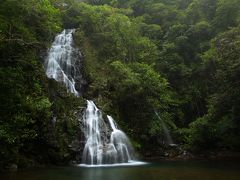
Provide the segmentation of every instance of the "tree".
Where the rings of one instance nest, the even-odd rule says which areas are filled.
[[[238,25],[239,23],[240,13],[240,9],[239,5],[240,1],[238,0],[230,0],[232,1],[224,0],[218,0],[215,19],[214,17],[213,22],[213,23],[216,28],[217,32],[226,30],[230,27],[233,27]]]

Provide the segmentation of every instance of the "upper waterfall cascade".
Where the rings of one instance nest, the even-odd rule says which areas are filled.
[[[54,79],[59,82],[62,82],[70,92],[75,94],[77,97],[79,94],[75,87],[75,78],[74,78],[76,73],[75,64],[76,59],[74,58],[74,54],[76,50],[73,46],[73,39],[72,34],[73,34],[75,30],[73,29],[69,29],[71,30],[63,30],[63,32],[57,35],[50,49],[47,57],[45,61],[46,71],[48,78],[50,78]]]
[[[116,165],[120,163],[122,165],[137,165],[143,163],[133,161],[134,157],[133,158],[134,153],[133,148],[130,142],[124,132],[119,129],[116,124],[112,117],[107,115],[104,120],[101,110],[97,108],[93,101],[87,100],[87,108],[86,108],[83,116],[82,121],[84,125],[85,145],[83,152],[81,165],[86,166],[90,165],[91,166],[112,165]],[[73,34],[75,30],[71,29],[69,30],[65,30],[61,33],[56,36],[54,41],[50,49],[47,57],[45,63],[46,73],[48,77],[56,80],[56,81],[64,83],[69,92],[70,92],[79,97],[79,93],[76,89],[75,77],[77,68],[76,61],[74,54],[77,50],[77,49],[73,47]]]

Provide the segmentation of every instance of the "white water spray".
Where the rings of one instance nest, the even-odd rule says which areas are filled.
[[[107,116],[109,124],[110,124],[111,130],[110,130],[102,117],[102,113],[101,112],[92,101],[87,101],[87,108],[84,115],[85,132],[86,142],[83,153],[82,164],[95,165],[109,164],[122,163],[127,163],[133,160],[133,149],[126,135],[122,131],[117,128],[113,119],[111,116]],[[106,136],[110,135],[110,138]]]
[[[72,34],[73,34],[75,30],[73,29],[69,29],[71,30],[63,30],[63,32],[57,35],[50,49],[47,57],[45,61],[45,65],[46,73],[48,77],[54,79],[59,82],[62,82],[70,92],[75,94],[77,97],[79,94],[75,88],[75,79],[74,81],[75,69],[74,65],[75,63],[75,58],[73,58],[73,53],[75,50],[73,47],[73,39]]]

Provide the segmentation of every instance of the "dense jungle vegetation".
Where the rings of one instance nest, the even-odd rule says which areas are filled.
[[[91,0],[87,1],[73,0],[1,0],[0,7],[0,107],[0,169],[14,163],[24,167],[38,163],[64,163],[68,155],[67,144],[77,132],[76,123],[71,115],[73,110],[85,106],[84,98],[93,99],[102,110],[112,115],[128,135],[134,144],[137,151],[144,156],[147,151],[155,155],[164,144],[162,140],[164,136],[161,120],[165,122],[172,134],[175,143],[180,144],[182,148],[194,153],[210,151],[240,151],[240,0]],[[67,92],[62,86],[47,78],[44,71],[44,57],[56,34],[67,28],[75,28],[74,40],[76,45],[84,55],[84,72],[87,84],[83,93],[83,97],[77,98]],[[60,119],[53,127],[51,120],[54,114]],[[160,119],[156,116],[155,112],[159,113]]]

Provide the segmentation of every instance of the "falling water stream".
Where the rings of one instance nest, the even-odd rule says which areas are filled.
[[[93,166],[98,165],[116,165],[122,163],[129,164],[127,165],[133,164],[131,165],[141,164],[140,162],[134,161],[134,153],[133,148],[130,142],[124,132],[117,128],[116,123],[111,116],[107,115],[108,122],[104,120],[102,113],[96,106],[93,101],[87,100],[87,107],[84,114],[83,118],[85,126],[85,133],[86,143],[84,148],[82,162],[81,166],[89,165]]]
[[[168,145],[175,145],[173,141],[170,133],[168,128],[167,127],[165,123],[156,111],[154,110],[155,113],[158,118],[161,122],[163,128],[164,134],[166,138],[166,141]]]
[[[59,82],[61,82],[66,86],[67,90],[73,93],[77,96],[79,95],[79,94],[75,88],[75,82],[74,78],[75,74],[75,70],[74,63],[75,65],[74,51],[77,51],[76,50],[73,46],[73,39],[72,35],[75,30],[73,29],[69,29],[71,30],[65,30],[61,33],[56,36],[54,42],[53,42],[48,54],[47,59],[46,57],[45,64],[46,74],[49,78],[54,79]]]
[[[83,151],[82,162],[81,166],[97,166],[130,165],[138,165],[143,164],[142,162],[134,161],[134,151],[132,146],[130,142],[124,132],[117,128],[116,122],[114,121],[112,117],[107,115],[107,118],[104,119],[101,110],[97,108],[93,101],[87,100],[87,108],[86,108],[83,116],[85,141],[85,146]],[[69,92],[73,93],[75,96],[79,96],[79,93],[76,89],[75,84],[76,86],[75,79],[76,69],[75,65],[76,61],[74,54],[77,50],[73,45],[73,34],[75,30],[71,29],[69,30],[65,30],[61,33],[56,36],[51,48],[46,59],[45,64],[46,73],[48,77],[53,79],[64,84]]]

